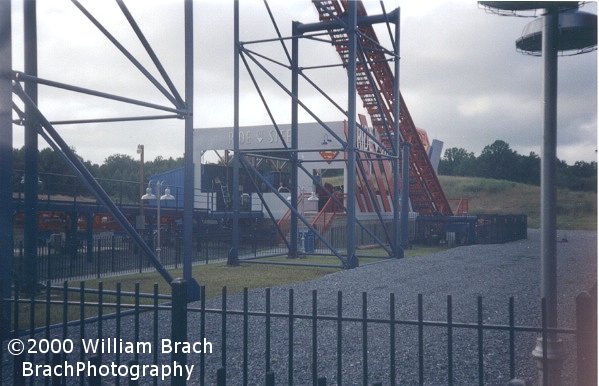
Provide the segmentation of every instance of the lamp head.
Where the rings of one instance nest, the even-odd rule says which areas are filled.
[[[570,56],[585,53],[596,50],[597,46],[597,15],[573,9],[568,11],[559,12],[558,34],[557,49],[562,56]],[[535,56],[542,56],[542,38],[544,18],[540,17],[527,24],[525,27],[521,37],[516,41],[516,47],[519,52]]]
[[[175,200],[175,198],[171,193],[170,188],[166,188],[165,190],[165,194],[160,197],[161,200],[167,200],[172,201],[170,200]]]
[[[140,198],[143,200],[147,200],[156,199],[156,197],[152,192],[150,187],[148,186],[146,190],[146,194],[145,194]]]

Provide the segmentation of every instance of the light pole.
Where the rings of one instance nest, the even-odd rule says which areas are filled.
[[[545,302],[546,326],[552,330],[558,327],[557,286],[557,215],[556,155],[557,141],[557,95],[558,53],[567,51],[577,54],[588,52],[596,48],[597,40],[597,15],[578,11],[578,2],[566,1],[555,2],[547,1],[481,1],[480,4],[497,13],[504,14],[514,14],[524,11],[544,10],[542,17],[534,20],[526,26],[522,37],[516,41],[516,48],[524,53],[543,57],[543,128],[541,152],[541,238],[540,295]],[[557,386],[561,385],[561,368],[563,357],[562,343],[555,332],[551,332],[539,338],[533,352],[539,372],[539,384]]]
[[[144,196],[144,187],[143,189],[145,177],[144,172],[144,145],[138,144],[137,148],[137,152],[140,156],[140,173],[139,188],[139,192],[140,196]],[[145,229],[145,221],[143,209],[143,198],[140,202],[140,212],[136,222],[137,228],[139,230]]]
[[[170,201],[175,200],[174,196],[170,194],[170,189],[166,187],[164,195],[160,195],[161,193],[162,185],[165,183],[162,181],[155,181],[156,191],[156,196],[152,192],[151,185],[152,181],[150,181],[146,190],[146,194],[141,197],[142,201],[156,199],[157,207],[157,214],[156,227],[157,229],[156,254],[159,259],[161,258],[161,200]]]

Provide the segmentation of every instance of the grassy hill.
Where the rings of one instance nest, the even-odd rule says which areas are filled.
[[[538,186],[524,184],[508,181],[469,177],[440,176],[440,181],[448,199],[463,198],[469,198],[469,214],[485,213],[514,214],[527,214],[529,227],[538,228],[540,223],[540,190]],[[576,229],[597,230],[597,192],[580,192],[563,189],[558,189],[557,222],[559,229]]]

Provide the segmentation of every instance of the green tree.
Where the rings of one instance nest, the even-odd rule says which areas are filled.
[[[597,166],[595,161],[589,163],[582,161],[577,161],[574,165],[570,166],[565,163],[560,161],[557,166],[557,182],[559,186],[567,187],[572,190],[583,191],[596,191],[597,187]]]
[[[476,159],[475,154],[462,148],[453,147],[446,150],[444,156],[439,165],[439,173],[446,175],[459,175],[464,176],[473,175],[475,167]]]
[[[574,176],[578,177],[587,178],[591,178],[596,177],[597,173],[597,162],[593,161],[589,163],[584,161],[576,161],[573,166],[570,167],[570,171]]]
[[[138,180],[139,182],[139,161],[134,160],[131,156],[123,154],[115,154],[106,158],[103,164],[99,167],[98,176],[100,183],[107,193],[112,196],[115,201],[137,201],[139,193]]]
[[[479,176],[488,178],[509,180],[516,181],[520,178],[518,167],[518,154],[510,148],[509,144],[501,140],[496,140],[493,144],[485,146],[478,158],[479,170]]]
[[[40,174],[40,178],[44,192],[48,194],[53,194],[76,195],[84,193],[86,190],[74,175],[74,172],[60,154],[49,148],[44,148],[39,152],[38,159],[38,170]]]
[[[182,157],[177,158],[175,159],[170,156],[167,160],[161,156],[157,156],[153,161],[145,162],[145,173],[146,177],[151,175],[160,173],[180,167],[184,166],[184,161]]]
[[[518,172],[516,175],[517,178],[516,181],[519,182],[536,185],[540,185],[540,158],[535,152],[530,152],[528,156],[522,156],[518,155]]]

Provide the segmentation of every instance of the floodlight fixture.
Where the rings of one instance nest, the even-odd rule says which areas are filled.
[[[580,4],[576,1],[479,1],[478,3],[488,12],[503,16],[532,17],[536,17],[538,9],[545,9],[553,7],[557,7],[561,11],[569,10],[578,8]]]
[[[152,192],[152,189],[148,186],[146,190],[146,194],[145,194],[140,198],[143,200],[151,200],[156,199],[156,194],[155,196]]]
[[[164,200],[171,201],[175,200],[175,198],[171,193],[171,192],[170,188],[166,188],[165,191],[164,196],[163,194],[160,198],[160,200]]]
[[[558,37],[557,48],[559,55],[566,56],[570,56],[584,53],[596,50],[597,46],[597,15],[575,9],[570,10],[559,13],[558,30]],[[516,47],[519,52],[535,56],[541,56],[542,52],[542,41],[543,17],[534,20],[526,25],[520,38],[516,40]]]
[[[152,193],[151,185],[153,181],[151,180],[148,185],[146,192],[141,198],[143,200],[151,200],[156,199],[156,212],[157,210],[156,219],[156,254],[159,259],[161,258],[161,231],[160,227],[161,221],[161,201],[171,201],[176,199],[170,192],[170,188],[166,188],[165,193],[161,196],[160,194],[165,181],[155,180],[156,194]]]

